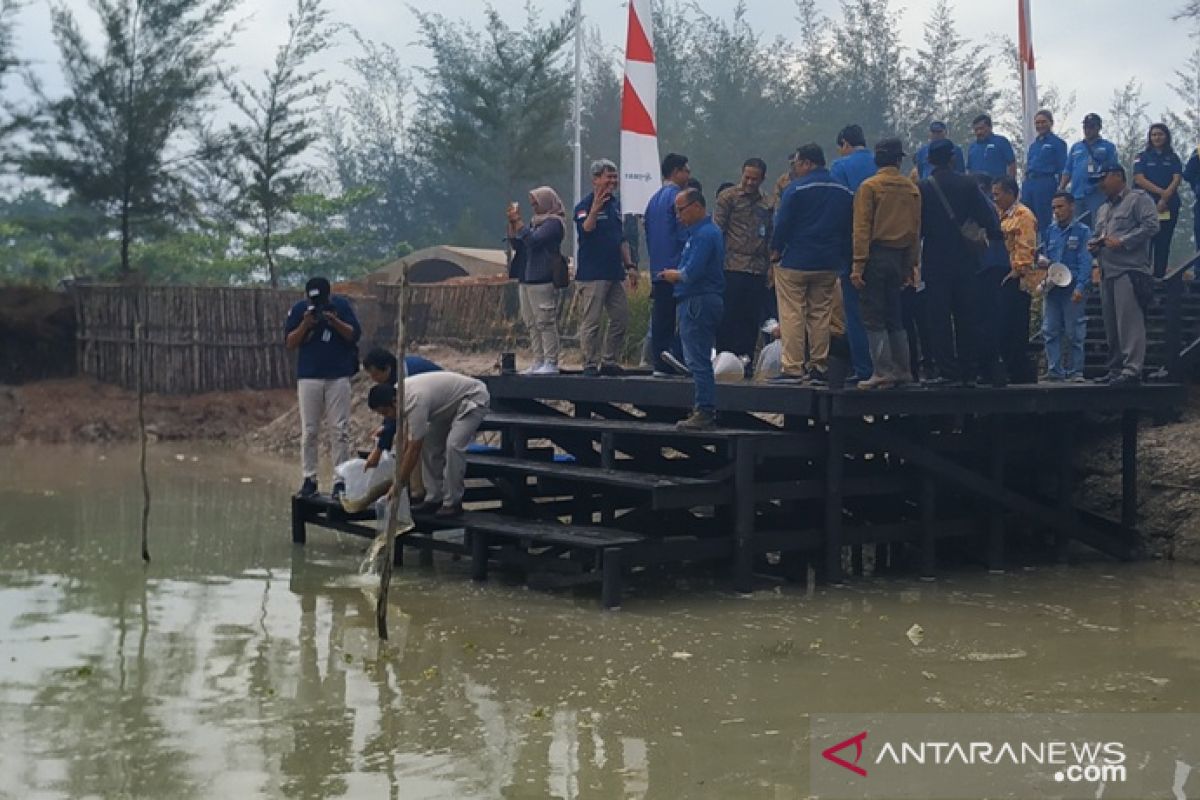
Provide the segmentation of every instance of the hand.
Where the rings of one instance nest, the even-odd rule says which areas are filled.
[[[1165,196],[1157,202],[1157,209],[1159,213],[1163,213],[1168,211],[1169,206],[1168,205],[1167,199]]]
[[[775,287],[775,272],[776,266],[773,262],[769,267],[767,273],[766,272],[765,284],[767,288],[773,290]]]
[[[1078,304],[1082,302],[1084,298],[1083,293],[1077,288],[1072,295],[1072,304]]]
[[[862,273],[852,273],[850,279],[855,288],[861,291],[865,289],[866,282]]]
[[[672,284],[679,283],[682,279],[682,273],[677,269],[665,269],[660,274],[660,279]]]
[[[607,188],[603,188],[595,193],[591,211],[594,214],[600,211],[611,196],[611,191]]]
[[[1092,281],[1093,285],[1099,286],[1101,282],[1101,270],[1097,267],[1093,267],[1092,272]]]
[[[630,290],[636,290],[639,283],[639,272],[636,266],[627,266],[626,270],[627,282]]]
[[[338,322],[339,318],[336,310],[325,310],[322,315],[327,322],[333,323]]]
[[[310,307],[303,315],[301,325],[306,328],[311,328],[317,324],[317,318],[316,311]]]
[[[1111,236],[1107,236],[1103,240],[1106,247],[1112,249],[1121,249],[1123,245],[1120,239]]]
[[[1093,254],[1097,254],[1101,248],[1101,241],[1098,239],[1092,239],[1087,242],[1087,248],[1089,252]]]
[[[1049,258],[1046,255],[1042,254],[1038,256],[1037,263],[1039,268],[1048,268],[1051,262]]]

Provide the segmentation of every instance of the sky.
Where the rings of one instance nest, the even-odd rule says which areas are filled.
[[[1167,85],[1194,48],[1188,23],[1171,22],[1170,14],[1183,0],[1143,7],[1128,0],[1032,0],[1033,33],[1039,83],[1053,83],[1078,97],[1070,127],[1077,131],[1083,114],[1094,110],[1104,116],[1114,90],[1133,76],[1142,81],[1151,119],[1158,119],[1174,97]],[[429,55],[418,45],[413,8],[481,25],[488,2],[476,0],[328,0],[335,18],[371,38],[396,46],[413,66],[429,65]],[[286,19],[296,0],[243,0],[238,13],[245,23],[225,54],[228,63],[238,69],[243,77],[252,77],[267,66],[286,34]],[[50,33],[49,0],[33,0],[17,19],[18,51],[43,78],[52,92],[59,84],[56,50]],[[994,42],[1007,35],[1016,40],[1016,0],[960,0],[955,5],[959,33],[976,42]],[[792,0],[747,0],[748,20],[755,30],[794,39],[798,31]],[[596,25],[616,53],[624,44],[626,10],[622,0],[582,0],[587,25]],[[903,9],[898,21],[903,43],[915,51],[934,0],[894,0],[894,7]],[[341,63],[355,52],[352,40],[347,36],[344,44],[324,55],[319,63],[327,80],[335,81],[348,73]],[[737,0],[697,0],[707,14],[730,19]],[[524,19],[523,2],[492,2],[513,25]],[[55,0],[76,8],[86,31],[97,31],[86,0]],[[533,0],[544,13],[556,16],[569,9],[569,0]],[[838,0],[818,0],[818,5],[827,16],[840,17]],[[1137,9],[1146,8],[1152,16],[1143,18]],[[1136,16],[1136,37],[1129,36]],[[965,130],[954,138],[967,138]]]

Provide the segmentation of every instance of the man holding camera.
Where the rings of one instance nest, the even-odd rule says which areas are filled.
[[[298,396],[302,430],[301,442],[303,482],[298,495],[309,496],[318,492],[318,441],[321,418],[327,418],[333,425],[332,454],[335,466],[351,458],[350,440],[351,378],[358,370],[357,343],[361,336],[361,327],[347,298],[332,295],[330,282],[325,277],[313,277],[305,285],[305,299],[296,303],[289,313],[285,327],[287,349],[298,351]],[[334,483],[332,495],[336,500],[344,489],[340,481]]]

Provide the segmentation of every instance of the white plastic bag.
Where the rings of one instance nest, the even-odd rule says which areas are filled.
[[[397,535],[402,535],[412,530],[416,527],[412,517],[408,492],[405,488],[401,493],[399,503]],[[377,499],[374,504],[377,521],[377,533],[381,536],[386,532],[388,520],[389,502],[387,497],[383,496]]]
[[[385,452],[376,468],[364,470],[365,460],[360,458],[352,459],[335,467],[335,475],[346,485],[341,497],[344,510],[353,513],[364,510],[386,493],[391,484],[395,468],[394,456],[389,452]]]
[[[755,376],[757,380],[768,380],[779,375],[782,369],[781,363],[782,355],[782,344],[781,340],[775,340],[761,350],[755,370]]]
[[[735,383],[744,380],[745,365],[738,356],[730,352],[720,352],[713,359],[714,376],[717,383]]]

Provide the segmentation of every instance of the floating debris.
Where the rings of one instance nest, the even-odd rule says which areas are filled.
[[[914,623],[908,630],[906,634],[907,637],[914,646],[918,646],[922,643],[925,633],[924,629],[918,624]]]

